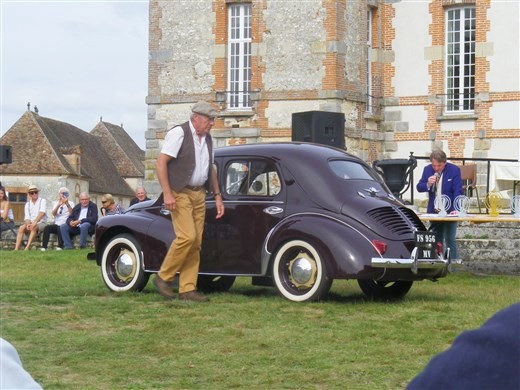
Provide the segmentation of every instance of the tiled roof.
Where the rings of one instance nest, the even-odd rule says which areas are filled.
[[[101,144],[114,163],[121,176],[126,177],[144,177],[144,164],[145,152],[139,148],[134,141],[122,127],[106,122],[100,121],[90,133],[102,140]]]
[[[76,171],[66,158],[65,154],[75,151],[80,152],[80,175],[86,177],[89,182],[90,192],[107,193],[128,196],[133,196],[133,191],[121,176],[115,165],[102,146],[100,139],[70,124],[47,118],[42,117],[35,113],[27,111],[4,135],[0,140],[0,144],[12,145],[13,164],[0,165],[0,173],[6,174],[61,175],[65,174],[76,175]]]

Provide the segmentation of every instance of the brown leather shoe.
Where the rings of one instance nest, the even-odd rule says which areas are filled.
[[[171,287],[171,284],[161,279],[157,274],[153,282],[153,283],[156,289],[159,293],[160,294],[166,298],[171,299],[175,297]]]
[[[182,300],[198,302],[208,302],[209,300],[210,299],[195,290],[188,292],[179,294],[179,299]]]

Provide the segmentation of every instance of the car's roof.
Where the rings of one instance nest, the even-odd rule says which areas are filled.
[[[289,159],[293,156],[300,160],[303,154],[306,159],[320,158],[318,159],[328,158],[349,158],[358,160],[358,158],[341,149],[330,146],[312,143],[298,142],[275,142],[271,143],[259,143],[236,145],[217,148],[215,150],[216,155],[236,156],[245,155],[259,155],[276,159],[282,158]]]
[[[289,171],[303,191],[310,194],[309,197],[316,203],[330,209],[340,209],[347,195],[345,189],[350,188],[354,191],[354,186],[346,186],[346,182],[339,179],[329,166],[328,161],[336,159],[348,160],[367,165],[363,160],[340,149],[324,145],[300,142],[279,142],[275,143],[261,143],[232,146],[215,149],[215,156],[227,158],[254,158],[255,156],[281,162],[285,168]]]

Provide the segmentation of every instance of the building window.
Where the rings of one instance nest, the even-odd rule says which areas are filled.
[[[476,24],[474,7],[452,8],[446,11],[447,18],[446,45],[446,113],[456,113],[474,111],[475,89],[475,34]]]
[[[227,105],[229,110],[242,110],[251,108],[251,100],[250,96],[251,82],[251,49],[252,45],[251,38],[251,4],[232,4],[229,6],[228,23],[228,81]]]
[[[367,14],[367,19],[366,42],[366,111],[373,114],[373,107],[372,84],[372,9],[368,7]]]

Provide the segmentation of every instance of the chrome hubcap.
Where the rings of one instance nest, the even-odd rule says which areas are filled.
[[[289,271],[291,280],[294,285],[298,288],[310,288],[315,283],[317,270],[315,261],[306,253],[300,252],[296,257],[289,262]]]
[[[115,263],[115,272],[117,276],[120,280],[125,281],[131,280],[134,276],[136,272],[136,260],[134,254],[130,251],[126,249],[122,249]]]

